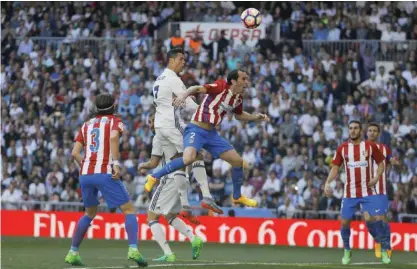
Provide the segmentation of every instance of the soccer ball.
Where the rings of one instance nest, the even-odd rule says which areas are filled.
[[[258,27],[261,23],[262,19],[262,16],[258,10],[254,8],[247,8],[241,15],[241,19],[245,27],[249,29],[254,29]]]

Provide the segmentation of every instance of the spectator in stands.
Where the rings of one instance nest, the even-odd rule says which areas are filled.
[[[407,213],[412,214],[417,214],[417,187],[414,187],[414,188],[408,201],[407,206]],[[416,176],[414,176],[414,182],[416,182],[417,180]]]
[[[408,12],[394,12],[402,9],[402,3],[379,4],[374,8],[371,3],[351,3],[347,9],[342,3],[279,3],[271,10],[262,10],[265,25],[280,25],[283,39],[275,43],[269,28],[266,36],[257,43],[256,50],[248,47],[249,41],[242,45],[228,40],[230,33],[223,31],[213,40],[196,40],[199,46],[189,46],[179,32],[164,42],[153,37],[153,30],[169,21],[201,21],[204,15],[211,14],[218,20],[239,22],[244,7],[230,2],[220,3],[228,7],[217,13],[212,5],[187,3],[141,5],[131,8],[128,3],[109,4],[109,15],[105,15],[105,4],[95,3],[73,8],[71,3],[63,2],[59,14],[51,7],[31,8],[18,11],[15,6],[5,4],[2,19],[2,55],[1,78],[2,104],[2,137],[3,195],[12,182],[22,194],[21,199],[77,201],[78,170],[71,161],[70,153],[71,141],[77,130],[71,127],[81,124],[88,116],[96,94],[102,91],[113,93],[118,103],[126,128],[121,144],[127,174],[133,175],[137,205],[146,205],[149,201],[143,194],[143,175],[135,169],[136,165],[149,157],[151,139],[146,122],[146,117],[152,109],[152,84],[166,62],[166,51],[175,46],[185,47],[187,58],[187,68],[181,78],[188,85],[205,84],[227,75],[228,70],[234,66],[245,69],[251,77],[251,86],[247,91],[244,104],[248,109],[270,114],[274,121],[267,125],[235,124],[232,117],[221,124],[219,131],[241,152],[246,152],[252,164],[247,170],[247,188],[255,190],[254,196],[267,207],[281,207],[293,184],[298,184],[304,172],[308,172],[313,183],[309,196],[304,202],[307,209],[337,209],[336,198],[341,192],[339,180],[334,188],[335,198],[317,199],[318,192],[323,190],[316,183],[328,166],[335,144],[347,138],[347,124],[350,119],[382,121],[385,125],[380,138],[406,163],[405,167],[391,169],[390,174],[393,189],[401,193],[393,208],[403,212],[408,209],[416,172],[408,162],[413,157],[406,153],[414,149],[417,141],[416,126],[416,84],[417,74],[413,65],[417,60],[413,47],[403,38],[411,39],[416,29],[415,5],[406,3]],[[207,171],[220,169],[225,196],[230,188],[229,166],[220,160],[213,161],[210,156],[207,160]],[[269,195],[261,191],[267,175],[272,170],[282,184],[279,194]],[[63,191],[57,197],[56,190],[51,190],[55,162],[64,178],[57,183]],[[323,44],[319,46],[305,39],[310,37],[325,42],[329,39],[337,41],[338,31],[346,46]],[[39,41],[31,36],[63,36],[62,41]],[[394,68],[384,63],[374,76],[376,61],[394,60]],[[102,41],[83,41],[75,39],[84,36],[104,37]],[[194,185],[190,195],[191,199],[198,199],[198,190]],[[377,41],[402,40],[400,46]],[[305,116],[320,120],[304,123]],[[129,38],[114,42],[113,37]],[[180,12],[185,6],[193,12]],[[349,41],[355,38],[369,40],[365,41]],[[45,179],[46,185],[39,178]]]

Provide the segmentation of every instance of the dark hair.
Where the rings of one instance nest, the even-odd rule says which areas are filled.
[[[378,130],[378,134],[380,131],[380,125],[379,124],[375,122],[372,122],[368,124],[368,128],[372,126],[376,127]]]
[[[168,59],[174,58],[174,59],[176,58],[178,54],[184,54],[184,50],[183,52],[182,48],[175,48],[171,49],[170,51],[168,51],[167,55]]]
[[[360,121],[355,120],[351,120],[349,123],[349,127],[352,123],[357,123],[358,124],[360,129],[362,130],[362,125]]]
[[[113,96],[107,93],[102,93],[104,94],[100,94],[96,97],[96,101],[95,103],[96,107],[94,113],[96,115],[111,115],[115,112],[115,108],[114,104],[115,100],[114,100]]]
[[[239,77],[239,71],[244,72],[244,71],[237,69],[235,69],[230,72],[229,73],[227,77],[227,84],[231,85],[232,84],[232,80],[236,80],[237,81]]]

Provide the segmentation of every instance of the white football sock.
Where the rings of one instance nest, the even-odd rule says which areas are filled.
[[[165,255],[171,255],[172,253],[167,241],[166,240],[166,236],[161,226],[158,221],[151,221],[149,224],[150,227],[155,240],[159,245],[163,251]]]
[[[199,161],[195,161],[192,165],[192,169],[194,176],[199,184],[203,197],[212,198],[209,188],[208,183],[206,169],[205,171],[205,166],[204,161],[200,160]]]
[[[175,228],[178,231],[185,236],[191,241],[193,240],[195,236],[193,232],[189,226],[187,226],[185,222],[179,218],[175,217],[169,221],[169,224]]]
[[[189,182],[187,177],[186,176],[185,172],[181,171],[177,171],[174,175],[174,179],[176,187],[177,187],[179,195],[180,195],[180,199],[182,206],[190,206],[189,202],[188,201],[188,192]]]

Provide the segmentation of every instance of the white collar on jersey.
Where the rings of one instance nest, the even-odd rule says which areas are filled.
[[[165,68],[164,72],[167,72],[172,74],[178,77],[180,76],[172,70],[167,67],[168,68]]]

